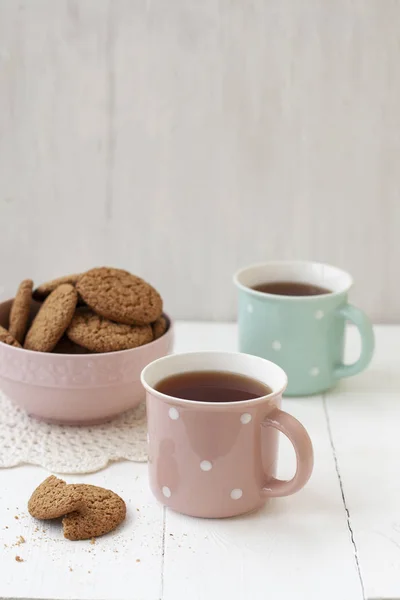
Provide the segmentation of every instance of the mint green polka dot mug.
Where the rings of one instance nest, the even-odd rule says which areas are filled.
[[[319,263],[296,261],[278,261],[253,265],[242,269],[235,274],[234,282],[239,292],[238,323],[239,327],[239,348],[241,352],[256,355],[274,362],[284,369],[288,376],[287,395],[298,396],[320,393],[334,386],[339,379],[357,374],[367,367],[372,357],[374,348],[374,337],[372,325],[364,313],[348,303],[348,294],[353,282],[349,274],[335,267]],[[258,285],[276,281],[297,282],[317,285],[331,292],[310,296],[290,296],[265,293],[251,289]],[[357,361],[349,365],[343,363],[343,358],[346,321],[351,321],[359,328],[362,344],[361,352]]]

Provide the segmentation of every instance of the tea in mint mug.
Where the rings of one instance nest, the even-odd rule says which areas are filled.
[[[238,318],[240,351],[270,360],[282,367],[288,376],[287,395],[296,396],[320,393],[334,386],[341,378],[355,375],[367,367],[372,357],[374,348],[374,336],[371,323],[362,311],[348,303],[348,294],[353,282],[350,275],[338,268],[320,263],[296,261],[278,261],[253,265],[239,270],[234,277],[234,282],[238,289],[239,297]],[[260,285],[275,282],[287,282],[308,284],[330,290],[319,295],[297,296],[261,292],[252,288]],[[343,363],[346,320],[353,322],[359,330],[362,344],[360,356],[355,363],[348,365]]]

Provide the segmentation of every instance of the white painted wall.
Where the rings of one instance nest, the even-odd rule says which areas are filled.
[[[95,265],[108,264],[128,268],[149,279],[163,292],[167,309],[176,317],[231,319],[235,313],[235,296],[230,276],[239,265],[270,258],[312,258],[336,264],[351,271],[357,282],[351,299],[366,309],[375,320],[400,321],[400,201],[400,1],[394,0],[169,0],[0,0],[0,284],[4,295],[11,295],[20,279],[29,275],[39,280]]]

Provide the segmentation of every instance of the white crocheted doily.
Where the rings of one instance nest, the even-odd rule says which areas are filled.
[[[41,466],[54,473],[86,473],[98,471],[106,466],[109,462],[123,459],[131,461],[143,462],[147,460],[147,429],[145,405],[141,405],[135,409],[127,412],[106,424],[88,427],[61,426],[43,423],[32,418],[12,403],[0,392],[0,467],[12,467],[22,464],[32,464]]]

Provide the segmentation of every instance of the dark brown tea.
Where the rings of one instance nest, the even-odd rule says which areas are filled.
[[[267,395],[272,393],[272,389],[259,381],[243,375],[220,371],[196,371],[178,374],[168,377],[160,381],[155,387],[156,390],[164,394],[181,399],[203,402],[234,402],[253,399]]]
[[[269,282],[260,284],[253,287],[254,290],[265,293],[286,296],[313,296],[331,293],[331,290],[312,284],[299,282],[285,281],[277,281],[275,282]]]

